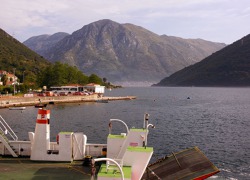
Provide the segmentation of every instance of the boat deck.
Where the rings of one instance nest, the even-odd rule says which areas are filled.
[[[71,163],[63,162],[52,162],[36,161],[32,161],[28,158],[17,158],[2,156],[0,156],[0,179],[13,179],[24,180],[28,179],[39,180],[48,179],[52,180],[57,179],[72,179],[87,180],[91,179],[91,170],[92,170],[90,166],[83,166],[83,161],[75,161]],[[168,180],[188,180],[192,179],[196,180],[205,179],[219,172],[218,168],[211,163],[204,154],[200,151],[198,147],[194,147],[165,157],[148,166],[141,180],[156,180],[161,179]],[[101,164],[96,164],[96,174]],[[93,176],[92,180],[96,179],[96,175],[95,178]]]
[[[1,157],[0,155],[0,179],[27,180],[27,179],[40,180],[48,179],[52,180],[57,179],[66,179],[71,180],[69,179],[90,180],[91,178],[91,168],[82,165],[82,161],[78,161],[71,163],[63,162],[65,163],[59,162],[61,163],[55,162],[42,162],[32,161],[28,158],[23,158]]]

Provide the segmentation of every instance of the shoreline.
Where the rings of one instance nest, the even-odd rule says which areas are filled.
[[[115,97],[108,97],[102,96],[104,97],[100,97],[96,94],[92,94],[94,95],[82,96],[50,96],[42,97],[38,96],[32,97],[18,97],[4,98],[0,98],[0,109],[5,108],[14,107],[33,106],[37,104],[53,104],[70,103],[89,102],[100,102],[104,101],[109,102],[107,101],[124,100],[131,100],[136,99],[136,96]]]

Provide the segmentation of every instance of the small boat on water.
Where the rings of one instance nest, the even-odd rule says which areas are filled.
[[[47,104],[38,103],[40,104],[35,104],[35,108],[43,108],[47,106]]]
[[[25,107],[9,107],[9,110],[25,110],[27,108]]]
[[[165,179],[188,179],[203,180],[219,172],[219,171],[197,147],[167,156],[149,165],[149,164],[155,148],[148,146],[148,137],[150,128],[155,128],[155,125],[149,123],[148,114],[144,115],[143,128],[137,128],[133,127],[129,129],[126,123],[119,119],[110,119],[108,124],[109,130],[106,144],[92,143],[87,142],[87,136],[81,132],[66,132],[68,131],[59,132],[56,138],[56,142],[50,142],[50,110],[39,108],[35,124],[35,132],[29,132],[29,141],[20,141],[14,132],[0,114],[0,156],[13,156],[13,161],[8,157],[8,161],[0,157],[0,164],[3,170],[11,167],[11,171],[7,171],[1,172],[0,176],[11,178],[13,170],[17,174],[20,179],[34,179],[39,175],[42,177],[53,176],[53,172],[57,175],[63,174],[63,179],[71,178],[75,171],[81,173],[82,179],[95,179],[96,176],[98,180],[138,180],[142,179],[146,180]],[[120,123],[126,131],[119,134],[112,134],[112,123]],[[88,168],[83,167],[85,166],[71,167],[76,162],[82,161]],[[70,165],[65,165],[66,169],[62,164],[56,165],[60,162],[71,162]],[[21,157],[27,161],[27,157],[30,157],[29,162],[22,163]],[[56,161],[57,163],[47,165]],[[67,169],[72,170],[66,173]],[[166,149],[170,145],[165,145]]]

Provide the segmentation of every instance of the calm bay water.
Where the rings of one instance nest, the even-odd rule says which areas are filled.
[[[49,105],[47,109],[51,109],[51,140],[55,140],[56,134],[61,131],[84,132],[88,137],[88,142],[93,143],[106,143],[106,137],[108,133],[108,122],[110,118],[120,119],[126,122],[129,127],[142,127],[143,123],[143,117],[146,112],[150,114],[149,122],[155,125],[157,129],[150,129],[148,140],[148,145],[154,147],[154,160],[189,147],[198,146],[204,153],[221,171],[217,176],[217,179],[234,179],[243,180],[250,179],[250,88],[193,88],[149,87],[130,87],[105,92],[105,96],[127,96],[132,95],[137,96],[137,100],[125,101],[113,101],[109,103],[89,103],[57,105]],[[27,107],[26,111],[11,111],[7,109],[0,109],[0,114],[9,124],[17,134],[20,140],[28,139],[28,131],[34,131],[37,111],[34,107]],[[116,133],[125,132],[124,127],[114,123],[113,128]]]

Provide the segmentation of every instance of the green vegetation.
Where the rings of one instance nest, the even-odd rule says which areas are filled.
[[[40,73],[38,76],[38,85],[41,87],[45,85],[48,87],[54,86],[58,86],[70,84],[79,84],[84,85],[90,83],[103,84],[102,79],[96,75],[94,74],[90,75],[89,77],[83,74],[77,67],[73,67],[67,64],[63,64],[59,62],[56,62],[56,63],[46,68],[42,71]]]
[[[5,75],[3,75],[1,79],[0,79],[4,86],[6,85],[7,81],[7,76]]]
[[[0,30],[0,69],[14,74],[18,77],[18,82],[22,84],[16,84],[16,91],[24,93],[31,89],[41,88],[43,85],[48,87],[56,85],[78,84],[85,85],[83,84],[94,83],[104,85],[110,85],[110,83],[106,83],[106,78],[101,79],[101,78],[94,74],[90,75],[89,77],[85,75],[79,70],[75,67],[64,64],[57,62],[53,64],[48,61],[28,48],[11,36],[1,29]],[[6,76],[3,76],[1,80],[4,84],[0,88],[0,92],[5,94],[14,92],[14,86],[5,86],[7,81]],[[105,80],[105,82],[102,81]]]
[[[45,85],[45,86],[49,87],[53,86],[57,86],[69,84],[87,84],[88,82],[88,77],[85,75],[75,67],[69,66],[68,64],[64,64],[57,62],[56,63],[46,68],[38,74],[38,85],[41,87]]]
[[[89,77],[85,75],[79,70],[75,67],[73,67],[67,64],[63,64],[59,62],[54,63],[56,64],[51,64],[51,65],[45,68],[40,71],[39,72],[36,77],[36,81],[33,83],[24,83],[20,85],[16,85],[16,91],[19,92],[26,92],[30,89],[35,89],[39,87],[47,86],[48,88],[52,86],[60,86],[70,84],[77,84],[84,85],[89,83],[93,83],[102,85],[106,85],[105,84],[100,77],[94,74],[90,75]],[[4,93],[4,94],[8,93],[12,93],[14,90],[12,86],[0,86],[0,92]],[[4,79],[4,75],[3,78],[1,79]]]
[[[51,64],[45,59],[28,48],[8,34],[1,29],[0,30],[0,70],[4,70],[10,73],[14,73],[14,68],[15,70],[15,74],[21,82],[25,81],[25,83],[32,83],[36,82],[36,78],[38,73],[43,69],[47,67]]]
[[[89,77],[83,74],[77,67],[73,67],[67,64],[63,64],[59,62],[56,62],[39,73],[37,82],[39,87],[45,86],[49,87],[54,86],[60,86],[70,84],[76,84],[85,85],[89,83],[93,83],[103,85],[107,87],[108,88],[116,88],[119,86],[115,86],[109,83],[106,78],[101,79],[100,77],[95,74],[91,74]]]
[[[26,82],[20,85],[16,85],[16,88],[17,92],[26,92],[30,89],[35,89],[39,87],[47,86],[48,88],[52,86],[60,86],[70,84],[77,84],[84,85],[89,83],[93,83],[103,85],[107,84],[105,83],[104,83],[100,77],[94,74],[90,75],[89,77],[83,74],[77,67],[73,67],[67,64],[63,64],[59,62],[56,62],[56,63],[46,67],[46,68],[41,69],[37,75],[36,74],[35,78],[37,80],[32,83],[26,83]],[[12,93],[13,91],[13,87],[5,86],[1,86],[0,88],[0,92],[7,93]],[[2,79],[6,79],[4,77],[4,75]]]
[[[0,30],[0,70],[3,70],[14,74],[14,70],[15,72],[15,76],[19,77],[18,78],[18,82],[22,83],[22,85],[16,85],[16,90],[18,91],[25,92],[29,90],[29,89],[33,89],[37,87],[37,76],[41,70],[42,70],[50,65],[51,63],[25,46],[14,38],[1,29]],[[5,86],[1,86],[0,88],[0,92],[5,93],[13,93],[14,88],[10,86]],[[3,76],[1,80],[3,83],[3,85],[7,84],[6,83],[6,77]]]
[[[181,70],[162,80],[160,83],[156,84],[158,86],[250,86],[250,35],[248,35],[230,45],[217,52],[206,58],[200,62],[193,65],[185,68]]]

